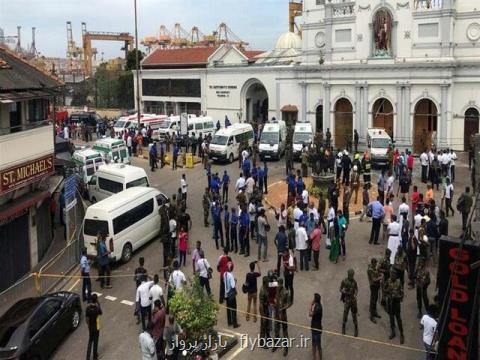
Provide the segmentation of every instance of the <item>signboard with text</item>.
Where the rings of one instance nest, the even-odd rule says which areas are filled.
[[[17,189],[54,172],[54,154],[46,156],[0,171],[0,194],[2,194]]]

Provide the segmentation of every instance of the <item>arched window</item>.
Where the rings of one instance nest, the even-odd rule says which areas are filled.
[[[392,26],[393,24],[392,17],[389,11],[385,9],[380,9],[375,13],[373,21],[373,26],[372,28],[373,32],[372,36],[373,36],[372,42],[373,46],[373,57],[392,57]]]

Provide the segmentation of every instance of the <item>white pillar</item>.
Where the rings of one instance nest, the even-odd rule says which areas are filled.
[[[307,94],[306,90],[307,86],[307,83],[303,82],[300,83],[301,89],[301,96],[302,94],[301,101],[301,117],[300,122],[306,121],[306,117],[307,101]]]
[[[395,105],[396,109],[396,113],[394,119],[395,123],[394,130],[395,128],[394,137],[395,142],[397,146],[403,146],[404,141],[403,136],[403,132],[404,132],[403,128],[405,125],[405,110],[403,96],[403,85],[397,83],[396,92],[396,101]]]
[[[441,108],[440,121],[437,121],[437,139],[439,147],[447,147],[450,142],[447,138],[447,127],[449,122],[448,115],[448,92],[451,84],[440,84],[441,90]]]
[[[332,131],[331,127],[331,123],[330,114],[331,116],[330,109],[330,93],[331,85],[327,83],[324,83],[324,95],[323,99],[324,125],[324,131],[325,133],[328,127]]]
[[[361,139],[365,139],[365,144],[366,142],[366,135],[368,127],[370,127],[371,117],[369,114],[368,92],[368,84],[365,83],[361,89],[362,105],[362,113],[363,113],[362,117],[361,128],[360,127],[361,132],[359,135]]]
[[[414,122],[413,115],[411,111],[411,88],[410,84],[405,84],[404,89],[404,94],[403,98],[404,102],[404,116],[403,135],[403,139],[406,143],[405,144],[409,149],[413,149],[413,130]]]

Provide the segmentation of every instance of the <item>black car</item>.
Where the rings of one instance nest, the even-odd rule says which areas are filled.
[[[97,123],[98,122],[102,122],[102,120],[99,115],[94,112],[79,112],[75,113],[72,113],[69,118],[69,124],[76,123],[79,127],[80,123],[84,123],[84,125],[91,127],[96,127]]]
[[[32,359],[39,360],[48,358],[68,333],[79,327],[82,313],[79,295],[70,292],[62,291],[39,297],[22,299],[10,308],[0,319],[0,359],[17,359],[21,360]]]

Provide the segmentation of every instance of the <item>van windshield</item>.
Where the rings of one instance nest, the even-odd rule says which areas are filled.
[[[166,129],[170,128],[171,122],[172,121],[165,121],[161,123],[158,127],[158,129]]]
[[[90,236],[96,236],[100,233],[104,234],[108,234],[109,233],[108,228],[108,222],[104,220],[86,219],[85,218],[84,227],[84,234]]]
[[[115,123],[115,127],[122,128],[124,128],[125,124],[125,121],[123,120],[119,120]]]
[[[299,133],[294,133],[293,139],[293,143],[299,143],[310,142],[312,139],[312,134],[310,133],[303,133],[297,132]]]
[[[389,147],[391,143],[390,139],[386,138],[375,138],[371,140],[373,141],[372,142],[371,146],[374,148],[387,148]]]
[[[137,187],[147,187],[149,186],[148,181],[146,177],[142,177],[144,178],[140,178],[127,183],[126,186],[126,188]]]
[[[228,136],[220,135],[215,135],[212,140],[211,143],[211,144],[218,145],[226,145],[229,138]]]
[[[276,132],[263,132],[261,136],[260,143],[263,144],[272,144],[270,143],[277,144],[278,142],[278,133]]]

